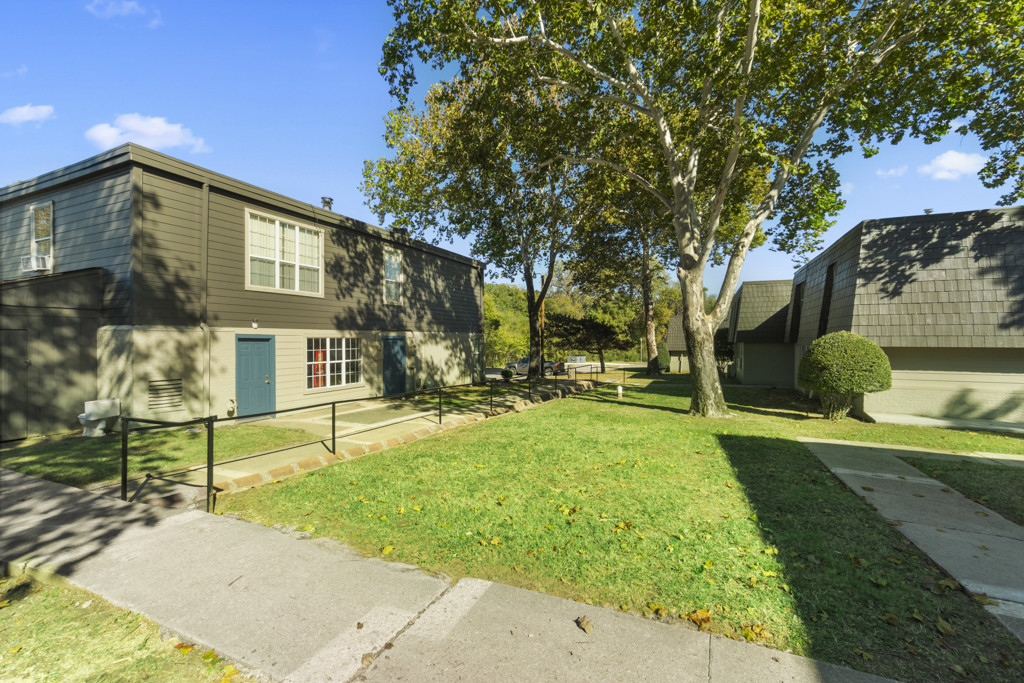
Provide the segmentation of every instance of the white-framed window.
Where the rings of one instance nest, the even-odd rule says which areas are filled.
[[[309,296],[323,296],[323,234],[321,230],[250,210],[246,210],[246,235],[247,251],[246,288],[251,289],[289,292]]]
[[[384,253],[384,302],[387,304],[396,304],[401,303],[401,293],[403,277],[402,258],[402,252],[389,248],[385,248]]]
[[[336,387],[362,383],[362,373],[361,340],[357,338],[307,338],[306,377],[307,389],[315,389]]]
[[[31,206],[31,219],[33,240],[31,252],[33,256],[43,256],[52,258],[53,250],[53,201]]]

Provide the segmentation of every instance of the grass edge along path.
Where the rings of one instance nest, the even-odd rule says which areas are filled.
[[[172,637],[165,639],[156,624],[139,614],[114,606],[97,596],[61,580],[39,581],[27,575],[0,578],[0,666],[4,680],[140,680],[191,683],[205,682],[240,683],[251,681],[212,650],[204,651]]]
[[[1024,525],[1024,468],[983,462],[941,460],[913,457],[904,457],[905,461],[928,476],[940,481],[978,503],[998,513],[1007,519],[1019,525]]]
[[[610,387],[330,467],[278,484],[224,498],[219,508],[258,523],[283,525],[344,541],[366,554],[404,562],[457,577],[473,576],[646,615],[903,680],[1019,679],[1024,666],[1022,646],[978,603],[840,482],[792,437],[799,435],[871,441],[887,440],[932,447],[946,438],[917,428],[832,423],[778,407],[794,400],[790,394],[726,390],[736,417],[724,420],[696,420],[686,416],[688,404],[677,381],[654,380],[645,387],[631,386],[619,401]],[[957,447],[979,450],[991,446],[985,435],[956,436]]]

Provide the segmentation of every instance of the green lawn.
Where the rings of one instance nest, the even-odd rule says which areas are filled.
[[[120,434],[110,434],[102,437],[84,438],[75,434],[42,439],[25,446],[0,451],[0,467],[72,486],[83,486],[120,478],[121,440]],[[166,469],[206,463],[206,432],[195,434],[178,429],[130,433],[129,448],[129,477]],[[299,430],[250,425],[219,428],[215,429],[215,457],[218,461],[310,441],[316,437]]]
[[[970,679],[1019,680],[1024,672],[1023,647],[968,595],[956,589],[932,563],[837,480],[793,438],[800,435],[947,448],[953,450],[1024,451],[1024,441],[1010,437],[847,421],[836,426],[808,413],[811,407],[796,393],[727,388],[733,419],[701,420],[687,417],[686,387],[678,376],[651,381],[632,380],[622,400],[616,399],[613,386],[313,472],[306,476],[221,499],[219,508],[260,523],[291,525],[347,542],[363,552],[453,575],[484,578],[678,622],[682,628],[698,622],[708,630],[903,680],[955,680],[961,668]]]
[[[1024,467],[1003,466],[977,462],[955,462],[914,458],[904,458],[908,463],[929,476],[939,480],[1017,524],[1024,524]]]
[[[163,640],[157,625],[140,615],[113,606],[93,594],[69,585],[36,583],[25,577],[16,579],[0,577],[0,674],[6,681],[148,681],[174,683],[224,682],[239,683],[251,680],[241,675],[212,651],[203,652],[175,639]]]

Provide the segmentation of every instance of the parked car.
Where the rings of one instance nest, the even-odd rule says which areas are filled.
[[[511,371],[513,375],[524,374],[528,374],[530,359],[529,357],[524,357],[515,362],[506,364],[506,369]],[[544,376],[561,373],[565,371],[565,366],[563,362],[545,361],[544,366]]]

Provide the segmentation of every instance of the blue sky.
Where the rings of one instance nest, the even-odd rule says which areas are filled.
[[[383,119],[393,104],[376,66],[393,18],[384,0],[285,3],[175,0],[36,0],[4,3],[4,36],[0,44],[0,186],[37,176],[130,140],[227,175],[319,206],[320,196],[333,196],[335,211],[375,224],[359,190],[363,161],[384,156]],[[928,147],[911,140],[865,161],[855,154],[839,161],[847,206],[826,238],[826,246],[863,219],[919,214],[927,207],[938,213],[994,207],[1001,192],[984,188],[975,175],[981,161],[976,140],[954,136]],[[791,257],[761,248],[749,254],[742,280],[789,278],[793,271]],[[716,292],[723,273],[712,270],[705,281]],[[461,242],[450,247],[468,255],[469,245]]]

